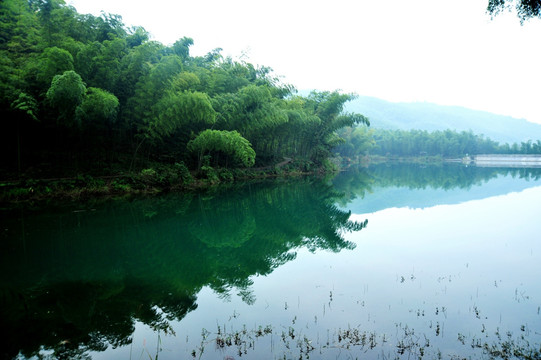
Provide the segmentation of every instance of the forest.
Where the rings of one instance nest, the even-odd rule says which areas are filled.
[[[339,135],[345,139],[344,143],[337,146],[335,150],[340,156],[350,158],[367,155],[394,156],[408,157],[437,156],[448,158],[456,158],[468,155],[485,154],[541,154],[541,139],[534,142],[530,140],[511,144],[501,144],[482,135],[475,134],[471,131],[464,131],[458,132],[453,130],[435,131],[430,132],[425,130],[404,130],[370,129],[358,127],[346,127],[338,131]]]
[[[372,129],[366,116],[346,110],[345,104],[356,98],[355,94],[325,91],[314,91],[300,96],[293,85],[283,83],[271,68],[223,56],[219,47],[200,57],[189,54],[194,39],[183,37],[170,46],[151,40],[149,33],[142,27],[126,27],[119,15],[103,13],[99,16],[81,14],[62,0],[4,0],[0,4],[0,102],[1,198],[16,198],[30,194],[56,192],[55,187],[64,189],[91,188],[97,192],[126,191],[133,189],[186,187],[199,181],[214,183],[242,178],[281,174],[285,171],[308,173],[337,169],[330,159],[337,155],[348,158],[367,155],[416,157],[423,156],[459,157],[468,154],[491,153],[541,153],[541,141],[507,145],[470,132]]]
[[[170,178],[178,179],[194,173],[198,176],[217,176],[211,169],[240,169],[270,167],[287,159],[310,171],[330,165],[328,159],[333,148],[343,141],[335,132],[343,127],[358,124],[369,125],[368,119],[359,114],[344,112],[343,105],[356,95],[336,92],[313,92],[306,96],[298,96],[292,85],[282,83],[270,68],[222,56],[219,47],[200,57],[189,54],[194,40],[185,36],[169,47],[151,39],[143,27],[126,27],[120,16],[104,13],[99,16],[81,14],[62,0],[3,0],[0,5],[0,115],[2,119],[0,134],[3,180],[32,178],[37,179],[65,177],[137,174],[152,178],[161,177],[162,166],[166,166]]]

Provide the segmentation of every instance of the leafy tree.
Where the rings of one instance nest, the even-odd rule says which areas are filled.
[[[122,58],[127,54],[128,50],[127,44],[125,39],[117,39],[103,41],[100,54],[93,59],[96,64],[96,68],[94,73],[92,73],[92,82],[88,79],[89,82],[94,86],[110,91],[115,91],[117,87],[117,83],[120,75],[121,63]]]
[[[248,85],[242,88],[236,93],[227,93],[216,96],[213,100],[213,105],[218,113],[217,120],[217,127],[229,131],[235,130],[240,133],[252,143],[256,152],[260,153],[263,157],[268,158],[274,147],[273,144],[274,139],[272,135],[275,129],[288,120],[286,112],[281,108],[279,100],[273,97],[267,86]]]
[[[38,63],[37,80],[44,84],[50,84],[54,76],[62,74],[66,71],[74,70],[73,62],[74,63],[73,57],[67,50],[56,47],[51,47],[44,50]]]
[[[353,94],[341,94],[337,92],[312,92],[306,102],[306,107],[312,111],[319,118],[321,122],[312,128],[308,135],[309,137],[310,158],[317,164],[321,164],[323,160],[329,157],[333,148],[345,141],[337,135],[336,131],[344,127],[359,124],[370,125],[369,120],[362,115],[351,113],[343,113],[343,107],[346,102],[355,98]]]
[[[126,114],[132,124],[135,125],[137,132],[146,132],[148,129],[148,124],[152,122],[155,114],[152,111],[153,106],[159,101],[170,88],[171,79],[182,71],[183,67],[182,62],[180,57],[176,55],[168,55],[160,58],[158,63],[150,65],[148,72],[138,79],[134,94],[127,102]]]
[[[100,17],[96,19],[98,25],[97,31],[98,35],[96,40],[103,42],[109,40],[113,40],[116,38],[122,38],[126,36],[126,31],[120,15],[102,12]]]
[[[75,57],[75,63],[74,70],[78,73],[92,86],[92,81],[93,77],[97,70],[98,64],[97,58],[101,55],[103,46],[100,42],[94,41],[86,44],[79,50]]]
[[[184,61],[188,60],[189,56],[189,47],[193,45],[194,42],[192,38],[184,37],[183,38],[176,41],[171,48],[172,52],[177,55],[181,57]]]
[[[101,129],[109,127],[116,119],[119,103],[116,96],[104,90],[97,88],[89,87],[86,92],[86,94],[81,103],[76,109],[76,118],[79,124],[85,127],[95,127]]]
[[[21,86],[21,72],[15,65],[11,59],[7,56],[5,51],[0,51],[0,111],[4,111],[8,109],[10,105],[18,96],[19,89]]]
[[[210,152],[221,152],[230,157],[239,164],[246,167],[254,166],[256,153],[252,148],[250,142],[243,137],[236,131],[213,130],[207,129],[201,133],[193,140],[188,143],[188,150],[198,155],[199,167],[201,166],[203,157]]]
[[[536,17],[539,18],[541,17],[541,1],[537,0],[488,0],[487,12],[493,16],[505,11],[511,11],[514,9],[522,24],[526,20]]]
[[[160,53],[164,46],[159,43],[154,41],[150,42],[145,42],[129,50],[127,54],[120,59],[120,66],[119,75],[117,81],[117,85],[114,93],[119,99],[121,106],[127,105],[128,100],[135,95],[137,89],[137,85],[140,80],[146,78],[155,64],[159,61]]]
[[[169,91],[153,106],[149,110],[150,115],[143,119],[143,123],[139,125],[139,138],[141,139],[135,150],[131,168],[139,150],[143,143],[148,139],[154,145],[165,140],[174,134],[176,134],[174,141],[181,150],[185,152],[187,144],[192,133],[201,131],[205,126],[212,125],[215,121],[216,114],[211,105],[210,100],[206,94],[197,92],[179,91]],[[169,145],[169,152],[173,146]]]
[[[4,0],[0,2],[0,30],[0,50],[10,51],[2,56],[8,56],[14,60],[20,60],[24,59],[25,54],[36,51],[39,40],[38,20],[34,12],[31,11],[29,2],[22,0]]]
[[[334,150],[343,156],[352,157],[366,155],[375,145],[374,136],[373,138],[374,131],[365,127],[345,127],[337,132],[339,136],[343,138],[344,142],[336,147]]]
[[[21,171],[21,128],[25,129],[21,124],[22,121],[29,120],[38,121],[37,115],[38,107],[37,101],[31,96],[21,91],[18,96],[11,105],[11,109],[15,114],[15,118],[17,122],[16,127],[16,136],[17,158],[17,172],[20,173]]]
[[[171,86],[173,90],[178,91],[197,91],[200,87],[201,82],[197,75],[191,72],[183,71],[177,75],[172,78]]]
[[[255,68],[251,65],[235,61],[230,58],[223,59],[219,54],[214,54],[207,60],[213,61],[208,65],[210,68],[210,75],[205,79],[208,81],[206,84],[209,95],[214,96],[218,94],[229,93],[235,93],[241,89],[253,83],[257,80],[257,73]],[[211,60],[216,59],[215,61]]]
[[[426,156],[461,157],[467,155],[471,155],[487,153],[508,154],[512,153],[516,154],[521,153],[538,153],[534,142],[530,141],[512,145],[506,144],[502,145],[482,135],[477,135],[470,131],[466,131],[458,132],[450,130],[429,132],[422,130],[412,130],[408,131],[400,130],[394,130],[374,129],[373,134],[375,143],[375,147],[369,152],[373,154],[397,156]],[[347,156],[347,152],[340,147],[337,149],[342,155]],[[351,140],[350,136],[347,140]]]
[[[93,162],[99,153],[118,154],[119,168],[127,165],[130,154],[135,158],[143,143],[147,160],[173,162],[189,160],[188,143],[206,130],[225,131],[215,137],[223,140],[236,134],[248,142],[261,166],[271,165],[283,157],[299,157],[321,165],[334,146],[342,141],[335,131],[348,124],[369,122],[360,115],[343,113],[343,103],[353,96],[334,93],[314,93],[307,98],[293,95],[294,88],[281,82],[272,72],[271,68],[223,57],[218,47],[204,56],[190,56],[190,48],[194,42],[190,37],[183,37],[170,46],[149,40],[149,33],[141,27],[126,28],[118,15],[103,13],[99,16],[79,14],[63,0],[5,0],[0,3],[0,113],[3,120],[0,139],[2,154],[12,162],[16,139],[25,139],[25,159],[35,158],[36,170],[45,155],[66,167],[55,171],[68,171],[69,166],[81,164],[102,168]],[[222,144],[220,150],[210,147],[216,164],[234,163],[242,167],[250,163],[251,155],[241,160]],[[46,141],[53,138],[59,141]]]
[[[11,104],[11,109],[21,114],[26,117],[35,121],[38,121],[37,115],[38,107],[37,101],[30,95],[20,91],[18,98]]]
[[[127,45],[131,48],[133,48],[137,46],[139,46],[148,41],[150,36],[148,32],[142,27],[141,26],[137,26],[135,27],[131,27],[129,30],[128,35],[126,38]]]
[[[81,78],[76,72],[71,70],[65,72],[61,75],[56,75],[53,79],[50,87],[46,95],[52,107],[57,108],[59,115],[58,122],[70,127],[74,125],[75,115],[76,108],[82,103],[86,92],[86,87]]]
[[[153,115],[152,119],[148,124],[148,133],[150,137],[157,139],[162,139],[167,136],[171,135],[180,128],[191,129],[198,126],[211,125],[215,122],[216,113],[212,107],[208,95],[198,92],[179,91],[175,92],[172,91],[165,94],[152,109]]]

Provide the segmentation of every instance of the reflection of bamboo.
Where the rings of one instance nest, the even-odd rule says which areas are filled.
[[[24,215],[24,211],[21,207],[20,217],[21,221],[21,236],[23,248],[24,263],[27,265],[28,265],[28,257],[27,253],[26,236],[25,226]]]

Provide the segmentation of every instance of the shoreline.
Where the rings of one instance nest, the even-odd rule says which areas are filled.
[[[274,165],[259,168],[235,169],[204,167],[197,171],[190,171],[182,164],[171,165],[153,164],[154,168],[143,169],[139,172],[119,173],[112,175],[93,176],[80,174],[76,176],[39,179],[29,178],[0,181],[0,206],[37,202],[56,201],[87,201],[95,199],[117,198],[163,194],[174,192],[181,193],[190,193],[209,190],[218,187],[246,181],[256,181],[268,179],[286,179],[307,176],[323,176],[345,171],[350,165],[359,165],[367,167],[371,165],[398,163],[424,165],[441,165],[451,163],[483,167],[488,165],[465,162],[463,158],[459,159],[439,156],[421,156],[411,157],[368,155],[355,158],[334,158],[325,165],[317,167],[309,161],[288,159]],[[514,167],[504,162],[500,162],[495,166]]]
[[[173,167],[164,166],[159,172],[149,168],[137,173],[96,176],[86,175],[78,175],[74,177],[64,177],[40,179],[31,178],[16,180],[9,180],[0,182],[0,206],[24,203],[60,200],[75,201],[86,201],[97,198],[112,198],[163,194],[172,192],[185,193],[204,191],[220,186],[246,181],[255,181],[267,179],[283,179],[310,176],[324,175],[330,171],[321,167],[308,171],[297,164],[286,166],[289,162],[258,169],[234,169],[208,168],[198,171],[174,173]]]

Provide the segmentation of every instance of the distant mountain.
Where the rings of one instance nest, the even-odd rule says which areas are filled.
[[[449,129],[459,131],[471,131],[476,134],[482,134],[491,139],[503,143],[511,143],[541,139],[541,125],[530,122],[524,119],[518,119],[508,116],[499,115],[455,106],[445,106],[428,103],[394,103],[372,97],[362,96],[346,104],[346,111],[359,113],[368,117],[373,128],[410,130],[416,129],[432,131]]]

